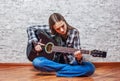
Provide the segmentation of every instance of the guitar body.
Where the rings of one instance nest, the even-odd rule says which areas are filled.
[[[53,60],[55,52],[49,53],[49,54],[45,52],[44,46],[43,49],[40,53],[39,51],[39,53],[35,51],[35,50],[32,43],[30,44],[28,44],[27,47],[27,56],[30,61],[33,61],[34,58],[39,57],[45,57],[50,60]],[[36,35],[39,41],[40,39],[41,41],[41,43],[46,44],[49,42],[51,42],[55,44],[56,45],[57,45],[53,39],[49,36],[43,32],[39,31],[38,32],[37,30]]]

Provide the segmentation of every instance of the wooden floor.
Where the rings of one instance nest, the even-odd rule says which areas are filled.
[[[96,63],[96,67],[97,67],[95,72],[92,76],[88,77],[77,77],[71,78],[61,77],[57,77],[56,78],[55,73],[42,73],[35,70],[32,66],[33,65],[16,65],[10,64],[4,65],[6,64],[0,64],[0,81],[120,81],[120,65],[115,65],[115,66],[111,64],[112,65],[107,65],[103,66],[102,64],[102,66],[98,64],[98,66]]]

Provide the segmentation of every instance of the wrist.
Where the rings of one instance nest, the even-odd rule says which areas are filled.
[[[76,61],[79,63],[81,63],[83,59],[83,57],[82,57],[79,59],[76,58]]]
[[[34,47],[38,45],[38,42],[36,41],[32,41],[32,43]]]

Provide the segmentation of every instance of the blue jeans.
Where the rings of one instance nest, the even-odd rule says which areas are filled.
[[[81,62],[83,63],[79,65],[75,65],[63,64],[57,63],[53,61],[46,59],[48,58],[42,57],[38,57],[34,59],[33,62],[33,66],[37,69],[41,71],[50,72],[51,72],[55,71],[57,76],[69,77],[82,76],[89,76],[93,74],[95,70],[95,66],[90,62]]]

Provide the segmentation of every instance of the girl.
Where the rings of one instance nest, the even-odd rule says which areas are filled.
[[[50,15],[49,20],[49,26],[45,25],[40,25],[28,27],[27,31],[28,35],[28,44],[32,44],[33,46],[35,50],[36,51],[40,53],[42,51],[42,47],[41,46],[43,45],[38,39],[35,33],[36,29],[37,30],[41,32],[45,32],[43,33],[45,34],[57,42],[58,45],[65,47],[69,47],[77,49],[81,49],[80,46],[80,42],[79,31],[75,28],[69,25],[61,14],[57,13],[54,13]],[[55,71],[57,76],[71,77],[80,76],[89,76],[93,74],[95,70],[95,69],[94,65],[90,62],[83,62],[82,57],[83,59],[83,57],[80,50],[79,50],[77,51],[76,51],[72,54],[66,54],[68,55],[61,53],[56,53],[54,57],[53,61],[46,59],[48,58],[43,57],[39,57],[39,55],[34,56],[34,58],[30,59],[31,57],[28,55],[27,55],[30,61],[31,60],[33,62],[33,66],[37,69],[41,71],[45,71],[50,72]],[[32,43],[37,43],[35,44]],[[27,50],[29,50],[28,48]]]

